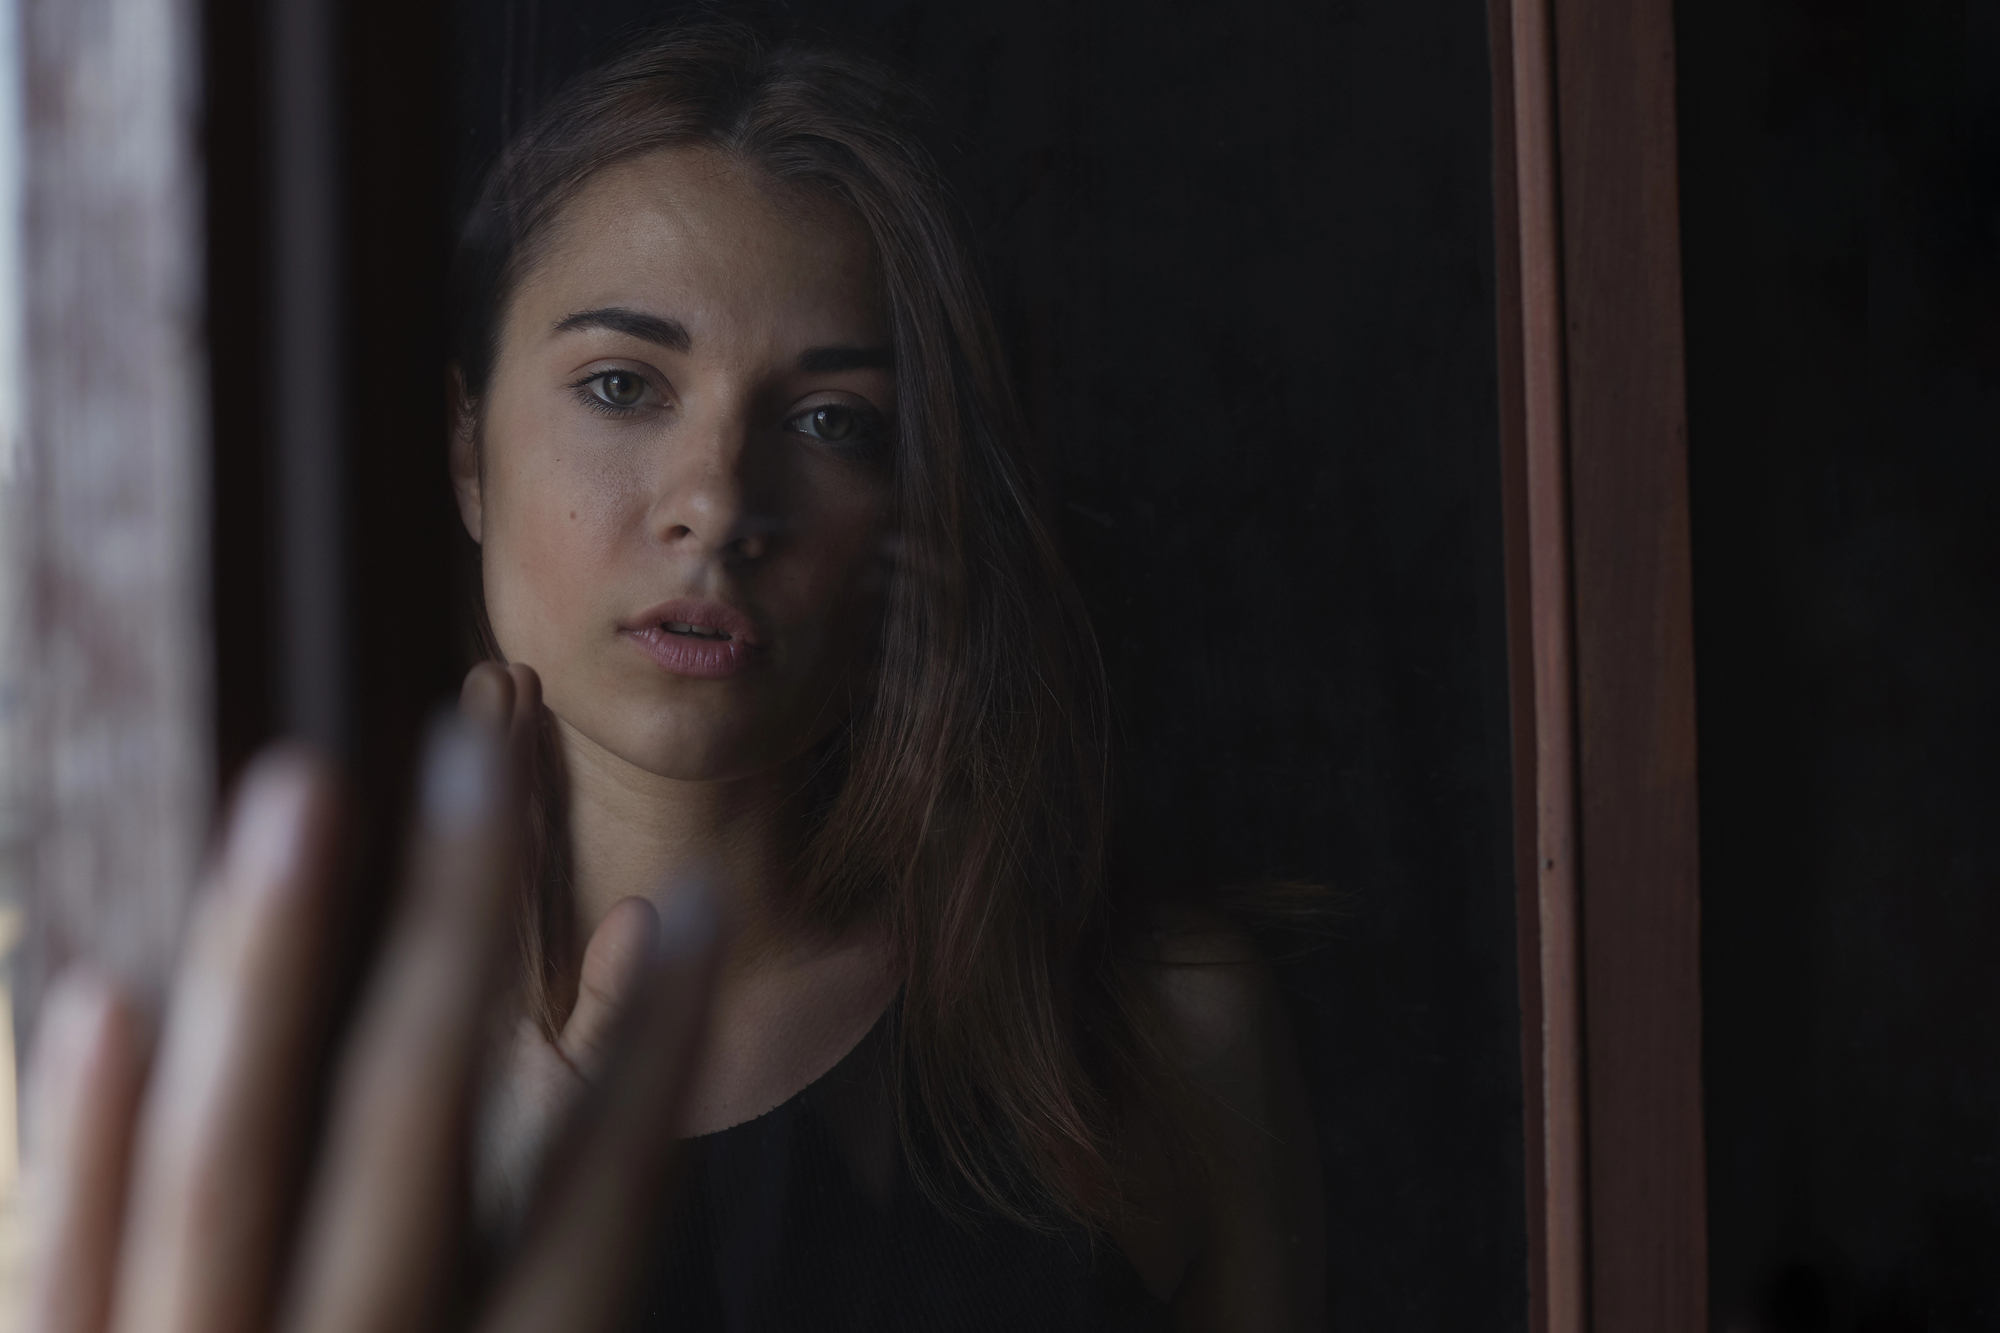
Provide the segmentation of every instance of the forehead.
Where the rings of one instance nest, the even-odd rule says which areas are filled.
[[[834,202],[781,186],[746,164],[705,148],[681,148],[656,152],[601,170],[562,211],[517,294],[517,310],[537,318],[612,305],[630,306],[680,319],[700,342],[704,325],[715,336],[741,335],[746,324],[782,322],[793,340],[810,343],[880,334],[885,324],[872,245],[860,222]]]

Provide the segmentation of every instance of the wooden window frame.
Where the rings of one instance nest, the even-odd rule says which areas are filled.
[[[1516,843],[1532,1333],[1696,1333],[1707,1328],[1705,1160],[1703,1146],[1693,650],[1671,0],[1492,0],[1503,471],[1515,760]]]

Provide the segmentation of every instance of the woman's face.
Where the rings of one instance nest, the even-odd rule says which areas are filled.
[[[846,716],[874,639],[890,524],[889,444],[896,407],[888,329],[871,248],[861,226],[832,206],[784,194],[747,168],[704,149],[661,151],[600,173],[566,209],[506,310],[477,445],[462,431],[452,462],[464,522],[481,547],[485,602],[503,654],[538,671],[550,710],[588,741],[661,777],[702,780],[748,776],[800,755]]]

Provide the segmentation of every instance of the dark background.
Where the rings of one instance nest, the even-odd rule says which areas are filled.
[[[1701,770],[1703,940],[1712,1284],[1717,1329],[1790,1332],[2000,1329],[2000,761],[2000,14],[1993,3],[1678,0],[1681,141]]]
[[[1282,966],[1318,1107],[1329,1204],[1331,1306],[1338,1328],[1504,1330],[1525,1325],[1524,1204],[1499,531],[1487,16],[1478,1],[1244,5],[848,3],[724,11],[806,23],[891,60],[929,93],[1043,443],[1054,519],[1104,642],[1120,712],[1118,873],[1164,892],[1278,876],[1308,877],[1345,892],[1351,907],[1330,946]],[[619,0],[461,0],[458,33],[461,202],[504,135],[562,80],[686,7]]]
[[[818,0],[782,12],[890,57],[929,90],[1043,440],[1053,515],[1101,630],[1121,703],[1120,871],[1164,891],[1288,874],[1334,885],[1352,906],[1329,947],[1283,965],[1324,1138],[1337,1327],[1519,1329],[1524,1315],[1520,1100],[1499,585],[1486,13],[1477,0],[1346,0],[1218,6]],[[1720,1333],[2000,1328],[2000,707],[2000,16],[1993,1],[1677,0],[1702,803],[1705,1037],[1713,1310]],[[339,6],[348,452],[349,714],[349,753],[378,880],[387,883],[410,739],[465,663],[465,626],[450,615],[465,557],[444,479],[439,373],[450,208],[508,132],[562,79],[688,5],[611,0],[451,0],[456,22],[409,0],[346,0]],[[269,437],[287,419],[270,352],[269,82],[263,0],[205,0],[218,727],[225,775],[280,727]]]
[[[1519,1329],[1524,1315],[1520,1100],[1500,609],[1486,13],[1476,0],[1346,0],[1218,6],[821,0],[784,11],[890,57],[929,89],[1044,444],[1052,513],[1102,632],[1121,703],[1120,870],[1163,891],[1287,874],[1334,885],[1352,905],[1331,945],[1283,967],[1320,1116],[1331,1216],[1330,1273],[1338,1328]],[[1705,1037],[1713,1310],[1720,1333],[2000,1328],[2000,724],[2000,18],[1993,3],[1677,0],[1702,803]],[[455,24],[408,0],[341,3],[348,467],[350,753],[376,868],[391,866],[399,781],[419,722],[464,666],[465,626],[448,615],[465,555],[444,481],[440,376],[449,203],[540,97],[644,26],[692,8],[621,0],[454,0]],[[268,82],[263,0],[205,0],[218,734],[225,774],[279,728],[269,438],[289,409],[271,386]]]

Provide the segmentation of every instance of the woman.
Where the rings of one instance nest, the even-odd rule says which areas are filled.
[[[478,1180],[488,1226],[510,1227],[542,1173],[543,1146],[591,1081],[678,885],[707,884],[725,922],[704,1037],[683,1076],[676,1130],[693,1139],[685,1192],[650,1258],[641,1327],[1307,1328],[1322,1321],[1317,1167],[1290,1040],[1254,952],[1204,918],[1114,918],[1101,876],[1106,714],[1090,636],[1043,527],[1020,459],[1022,428],[989,321],[932,168],[896,117],[907,99],[873,66],[713,26],[669,35],[582,81],[509,150],[489,185],[467,239],[450,463],[462,518],[477,543],[494,656],[468,687],[543,745],[521,934],[527,1016],[487,1095]]]

